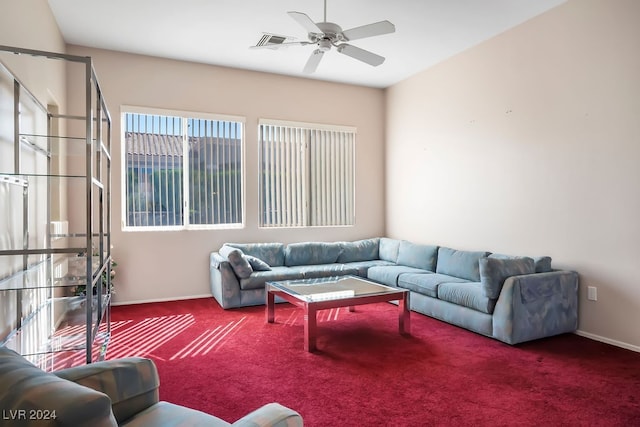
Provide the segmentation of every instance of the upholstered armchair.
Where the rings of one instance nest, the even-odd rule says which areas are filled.
[[[188,426],[295,427],[304,425],[301,416],[296,412],[277,403],[270,403],[249,414],[232,424],[208,414],[159,400],[159,378],[154,362],[144,358],[127,358],[90,364],[48,373],[41,370],[12,350],[0,346],[0,424],[6,423],[17,426],[46,426],[95,427],[124,425],[129,426]]]

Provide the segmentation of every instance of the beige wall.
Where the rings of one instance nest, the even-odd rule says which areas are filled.
[[[65,53],[66,46],[53,15],[46,0],[0,0],[1,5],[0,22],[0,45],[60,53]],[[61,113],[66,112],[66,74],[67,64],[63,61],[35,58],[28,55],[18,55],[1,52],[0,60],[14,73],[18,76],[21,82],[44,106]],[[52,200],[52,219],[66,219],[65,200],[65,193],[54,189]],[[52,159],[52,167],[54,171],[64,170],[66,166],[64,156]],[[52,123],[62,134],[65,130],[64,123]]]
[[[552,255],[555,268],[575,269],[581,274],[579,331],[585,335],[640,350],[640,125],[640,2],[633,0],[574,0],[387,89],[387,235],[460,248],[529,255]],[[587,286],[597,286],[598,301],[586,301]]]
[[[210,295],[208,263],[209,253],[228,241],[242,242],[280,241],[285,243],[309,240],[347,240],[381,235],[384,231],[384,177],[384,90],[309,80],[121,53],[69,45],[68,54],[91,55],[113,118],[114,129],[113,220],[114,259],[118,262],[115,302],[130,302]],[[231,230],[155,232],[121,232],[120,109],[121,105],[129,105],[234,115],[246,117],[245,183],[246,187],[246,228]],[[355,227],[273,230],[266,230],[258,228],[258,158],[257,135],[258,121],[260,117],[297,121],[357,126],[356,159],[356,223]],[[78,98],[72,82],[76,77],[72,70],[69,74],[69,103]]]
[[[56,22],[46,0],[0,0],[0,45],[12,46],[61,53],[65,53],[65,44]],[[65,64],[60,61],[49,61],[45,62],[24,56],[16,56],[12,54],[0,54],[0,60],[6,64],[13,72],[19,75],[22,82],[44,105],[53,104],[63,107],[65,102]]]

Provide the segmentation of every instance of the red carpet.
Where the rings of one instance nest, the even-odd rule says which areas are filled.
[[[640,425],[640,354],[569,334],[512,347],[416,313],[411,313],[411,337],[398,335],[397,306],[386,303],[358,307],[353,314],[346,309],[322,311],[319,315],[318,353],[310,354],[303,350],[302,311],[287,304],[276,305],[276,324],[266,324],[263,306],[224,311],[212,298],[195,300],[113,307],[113,335],[108,351],[109,359],[133,355],[151,357],[157,364],[161,380],[160,399],[205,411],[231,422],[263,404],[276,401],[301,413],[307,426],[438,426],[442,425],[505,426],[555,425],[572,426],[623,426]]]

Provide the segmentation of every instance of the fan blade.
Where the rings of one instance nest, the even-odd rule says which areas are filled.
[[[316,71],[318,65],[324,54],[324,51],[320,50],[321,49],[316,49],[311,55],[308,60],[303,70],[304,73],[310,74]]]
[[[308,33],[323,34],[323,31],[310,19],[308,15],[300,12],[291,11],[286,13],[290,16],[300,24]]]
[[[277,49],[281,47],[287,47],[295,45],[298,46],[302,46],[306,45],[313,44],[313,43],[306,41],[302,41],[298,42],[288,42],[277,44],[273,44],[259,45],[251,46],[248,48],[253,49]]]
[[[395,32],[395,25],[386,20],[358,27],[353,28],[342,32],[344,38],[348,41],[369,37],[391,33]]]
[[[373,66],[377,66],[382,64],[385,60],[385,58],[366,50],[347,44],[341,44],[337,46],[337,51],[353,58],[361,61]]]

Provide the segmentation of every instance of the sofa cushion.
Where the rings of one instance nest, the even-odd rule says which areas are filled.
[[[429,273],[428,271],[407,266],[395,265],[388,266],[374,266],[369,268],[367,272],[367,278],[386,285],[397,287],[398,283],[398,277],[404,273]]]
[[[314,278],[334,276],[339,276],[351,274],[357,274],[357,269],[353,267],[347,267],[345,264],[333,263],[331,264],[323,264],[299,266],[294,266],[290,267],[291,270],[299,272],[303,275],[304,278]]]
[[[438,246],[418,244],[403,240],[400,242],[398,251],[397,264],[418,268],[434,272],[436,268],[436,263],[438,251]]]
[[[285,266],[291,266],[325,264],[335,263],[342,250],[340,243],[334,242],[304,242],[289,244],[285,249]]]
[[[340,242],[342,250],[336,261],[342,263],[375,260],[379,258],[379,238],[372,238],[370,239],[360,240],[352,242]]]
[[[384,238],[380,238],[379,245],[379,258],[382,260],[388,261],[396,263],[398,255],[400,240],[387,238],[383,237]]]
[[[265,262],[271,267],[284,265],[284,244],[280,243],[249,243],[245,244],[237,243],[226,243],[225,245],[239,249],[246,255],[250,255],[260,259]]]
[[[396,265],[390,261],[378,260],[371,260],[369,261],[362,261],[347,263],[344,265],[348,268],[356,270],[356,274],[362,277],[367,277],[367,273],[368,269],[374,266],[381,266]]]
[[[495,308],[496,300],[487,297],[484,293],[481,283],[475,282],[451,283],[441,283],[438,287],[438,299],[452,303],[457,305],[467,307],[488,314],[492,314]]]
[[[540,273],[551,272],[552,268],[551,264],[552,262],[552,258],[548,256],[541,256],[537,257],[532,257],[534,261],[535,265],[535,272]],[[520,258],[525,258],[522,256],[517,256],[501,254],[494,253],[488,256],[491,258],[507,259]]]
[[[288,267],[280,266],[276,267],[271,267],[271,270],[267,271],[255,271],[248,278],[240,279],[239,283],[242,290],[257,289],[264,289],[265,283],[268,281],[277,281],[298,279],[302,279],[304,276],[302,272],[294,270]]]
[[[518,275],[531,274],[535,272],[535,265],[532,258],[524,257],[508,259],[487,257],[479,260],[479,270],[481,278],[482,287],[485,295],[489,298],[498,299],[504,282],[508,277]]]
[[[446,275],[435,273],[426,272],[424,273],[403,273],[398,278],[398,286],[409,290],[415,292],[432,297],[437,298],[437,291],[438,287],[441,283],[454,282],[466,282],[468,280]]]
[[[440,247],[438,253],[436,272],[461,278],[476,282],[480,281],[479,266],[478,261],[483,258],[489,255],[489,252],[477,251],[467,251],[455,250],[450,248]]]
[[[271,269],[270,267],[267,263],[260,259],[256,257],[249,255],[244,255],[245,259],[247,260],[251,267],[253,271],[268,271]]]

